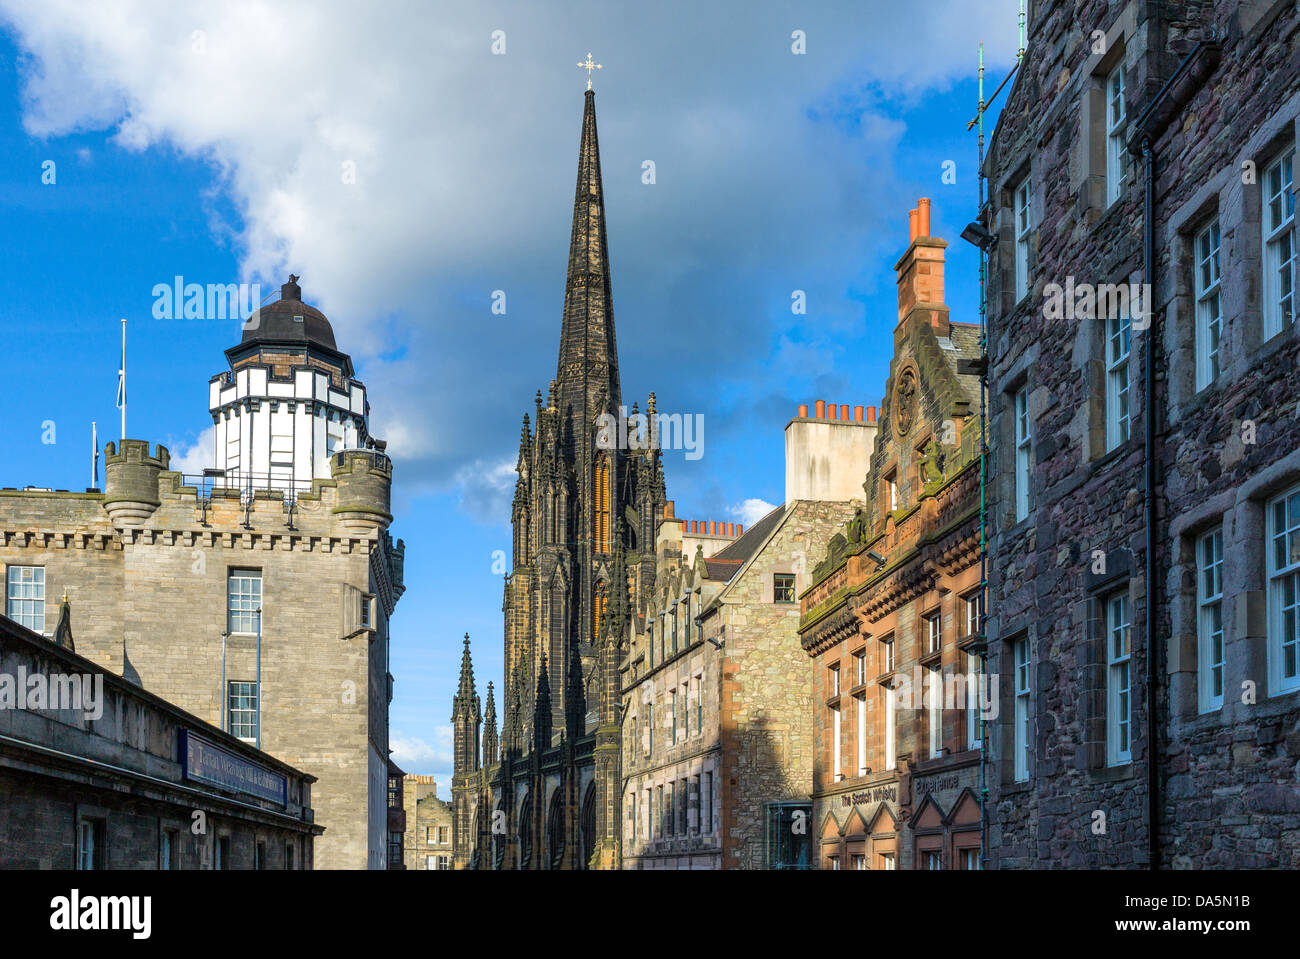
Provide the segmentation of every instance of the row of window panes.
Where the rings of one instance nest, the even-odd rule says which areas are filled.
[[[1294,324],[1297,257],[1295,227],[1294,149],[1290,149],[1266,167],[1262,181],[1263,313],[1264,340],[1272,337]],[[1195,302],[1195,327],[1196,389],[1203,389],[1216,381],[1221,372],[1222,303],[1221,296],[1221,225],[1217,216],[1197,232],[1193,240],[1193,282]],[[1127,440],[1130,428],[1128,359],[1131,348],[1131,322],[1126,310],[1124,315],[1107,318],[1106,339],[1107,450]],[[1107,181],[1109,203],[1117,199],[1128,176],[1127,151],[1124,147],[1123,74],[1118,67],[1109,80]],[[1028,251],[1032,222],[1030,210],[1031,180],[1026,176],[1013,190],[1015,297],[1019,302],[1028,294]],[[1017,457],[1023,440],[1028,438],[1028,425],[1021,426],[1022,406],[1017,396]],[[1017,500],[1016,518],[1023,518],[1028,506]]]
[[[692,786],[689,780],[683,779],[645,789],[643,807],[647,818],[648,838],[666,838],[691,835],[710,835],[713,831],[713,773],[707,770],[698,777],[697,822],[693,830],[688,821],[688,797]],[[640,838],[641,825],[635,792],[628,796],[628,816],[633,840]]]

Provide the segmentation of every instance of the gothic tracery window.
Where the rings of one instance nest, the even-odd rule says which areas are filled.
[[[610,553],[610,521],[611,493],[609,459],[602,456],[596,463],[595,487],[595,540],[597,553]]]

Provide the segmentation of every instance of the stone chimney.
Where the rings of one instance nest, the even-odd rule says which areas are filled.
[[[875,407],[841,404],[820,400],[815,402],[815,415],[808,416],[808,405],[799,405],[796,416],[785,427],[785,501],[787,505],[796,501],[843,502],[864,500],[862,481],[867,472],[878,426]]]
[[[915,312],[920,311],[932,326],[937,336],[948,337],[950,328],[948,308],[945,303],[944,272],[946,241],[930,236],[930,199],[920,198],[917,207],[909,212],[909,246],[894,268],[898,274],[898,318],[900,326]]]

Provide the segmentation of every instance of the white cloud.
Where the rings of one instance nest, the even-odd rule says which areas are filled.
[[[432,745],[419,738],[407,736],[396,730],[390,731],[390,746],[393,761],[406,772],[413,772],[417,769],[450,769],[454,763],[452,726],[436,726],[437,743]]]
[[[181,473],[197,475],[202,473],[204,469],[214,466],[215,432],[216,428],[214,424],[201,430],[193,444],[176,443],[171,450],[170,469]]]
[[[466,464],[512,455],[519,415],[553,374],[583,84],[575,63],[591,46],[607,66],[598,77],[601,142],[626,387],[635,371],[654,372],[661,403],[682,403],[694,387],[717,377],[716,356],[728,355],[727,375],[743,389],[763,389],[767,341],[754,318],[828,268],[828,243],[861,261],[874,245],[894,245],[886,228],[905,221],[898,179],[917,175],[899,155],[905,132],[886,105],[974,73],[973,40],[994,22],[988,61],[1009,63],[1016,43],[1014,0],[937,0],[915,15],[901,17],[892,2],[829,2],[798,13],[809,53],[792,55],[789,18],[781,4],[458,4],[403,0],[366,6],[314,0],[202,0],[184,5],[134,0],[0,0],[0,19],[8,22],[21,49],[24,126],[36,138],[104,130],[124,150],[162,149],[205,160],[237,212],[241,279],[272,289],[293,269],[366,379],[381,438],[389,431],[402,482],[443,488],[479,474]],[[817,299],[819,321],[833,330],[858,318],[828,290]],[[702,75],[680,23],[711,40],[712,60]],[[680,363],[628,362],[681,343]],[[463,493],[469,510],[499,494],[499,483]],[[781,292],[762,271],[775,260],[791,280]],[[651,157],[659,164],[654,188],[640,183],[641,162]],[[495,289],[508,292],[508,315],[489,313]],[[491,55],[491,33],[506,30],[507,55]],[[160,258],[156,274],[169,279],[180,265]]]
[[[486,523],[500,523],[510,516],[510,505],[518,475],[513,461],[501,461],[495,464],[487,464],[480,460],[476,460],[456,473],[456,483],[461,492],[460,505],[468,513]]]
[[[758,498],[750,498],[728,508],[729,514],[735,516],[740,523],[747,527],[751,526],[761,519],[774,509],[775,505]]]

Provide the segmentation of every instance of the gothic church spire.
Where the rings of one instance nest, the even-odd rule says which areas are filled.
[[[601,172],[593,91],[586,91],[579,158],[557,377],[558,405],[579,410],[594,409],[598,397],[603,395],[615,410],[621,401]]]

